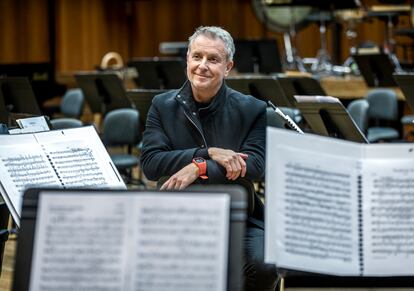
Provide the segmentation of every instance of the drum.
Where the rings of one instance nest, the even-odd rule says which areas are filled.
[[[256,15],[261,22],[269,29],[273,31],[280,32],[288,32],[293,29],[297,30],[309,24],[308,17],[313,10],[311,6],[291,6],[269,5],[265,1],[261,0],[253,0],[252,5]]]

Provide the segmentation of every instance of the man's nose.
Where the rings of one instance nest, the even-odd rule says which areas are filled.
[[[208,65],[207,67],[207,58],[202,58],[201,63],[200,61],[199,67],[203,69],[207,69]]]

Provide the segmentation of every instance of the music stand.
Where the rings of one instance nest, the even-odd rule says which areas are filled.
[[[230,77],[226,78],[226,82],[228,86],[244,94],[251,95],[255,97],[264,101],[270,101],[279,107],[294,107],[294,101],[286,96],[283,91],[278,81],[275,77],[271,76],[256,76],[252,75],[250,76],[246,76]]]
[[[397,84],[401,90],[404,96],[406,101],[410,108],[413,113],[414,111],[414,74],[412,73],[397,73],[399,74],[394,74],[393,77]]]
[[[124,108],[131,108],[132,106],[131,102],[128,98],[122,81],[115,73],[108,73],[89,72],[85,73],[79,73],[75,74],[76,82],[81,89],[90,108],[93,113],[100,113],[104,114],[115,109]]]
[[[235,40],[235,52],[234,59],[235,67],[239,73],[261,73],[266,74],[275,73],[279,73],[283,71],[280,56],[277,40],[275,39],[264,39],[260,40]]]
[[[184,62],[183,58],[135,58],[128,61],[128,67],[134,67],[138,73],[138,77],[134,79],[137,85],[145,89],[176,89],[181,87],[186,80],[186,76]]]
[[[4,78],[0,78],[0,104],[0,113],[2,122],[8,123],[9,113],[21,113],[35,115],[40,115],[42,114],[38,104],[32,88],[28,78],[24,77],[6,77]],[[7,117],[3,115],[7,115]]]
[[[353,120],[341,102],[336,98],[328,96],[299,96],[295,95],[296,102],[296,107],[300,110],[307,123],[315,134],[343,139],[361,143],[368,143],[368,141]]]
[[[152,100],[156,94],[157,95],[165,92],[168,90],[154,89],[133,89],[131,90],[127,90],[127,95],[128,97],[135,106],[135,107],[138,111],[139,112],[140,124],[145,125],[140,127],[143,131],[144,131],[147,118],[147,114],[150,107],[152,103]]]
[[[290,99],[293,104],[297,103],[294,97],[296,95],[300,95],[321,96],[325,96],[326,94],[324,90],[317,79],[310,77],[300,77],[282,76],[278,76],[277,79],[286,97]]]
[[[391,61],[387,54],[382,53],[380,54],[356,54],[352,55],[368,87],[396,87],[397,85],[393,78],[393,74],[395,70],[394,66]]]
[[[122,196],[126,198],[132,195],[153,194],[155,198],[157,194],[162,196],[165,192],[146,190],[118,191],[116,190],[73,190],[51,189],[30,189],[25,192],[22,207],[22,213],[21,226],[19,234],[19,241],[16,253],[16,260],[14,276],[13,291],[18,291],[29,290],[30,279],[32,270],[32,261],[36,235],[36,218],[40,216],[38,213],[40,203],[42,196],[47,194],[60,195],[67,194],[78,197],[80,201],[85,194],[89,194],[88,196],[99,200],[99,196],[114,197]],[[230,197],[229,230],[228,264],[227,275],[227,291],[241,291],[243,283],[242,277],[243,255],[243,251],[244,245],[243,240],[245,227],[247,208],[247,199],[246,190],[240,186],[220,185],[204,185],[201,187],[191,187],[187,190],[182,192],[172,192],[168,195],[186,194],[191,195],[198,193],[205,193],[210,195],[221,194],[228,194]],[[109,237],[120,235],[117,233],[108,233]],[[76,232],[73,235],[83,236],[83,232]],[[108,265],[113,263],[107,261]]]
[[[16,63],[0,64],[0,76],[5,75],[8,77],[27,77],[29,80],[33,89],[34,94],[38,103],[42,106],[45,101],[54,97],[63,95],[66,89],[66,86],[56,83],[55,76],[55,72],[54,65],[49,62],[43,62],[39,63]]]

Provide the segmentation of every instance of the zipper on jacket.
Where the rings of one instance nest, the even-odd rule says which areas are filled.
[[[199,132],[202,137],[205,147],[207,148],[207,143],[204,136],[202,131],[197,125],[191,118],[186,111],[185,109],[184,112],[184,113],[187,118],[195,127]]]

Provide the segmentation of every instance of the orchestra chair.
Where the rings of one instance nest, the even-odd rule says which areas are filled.
[[[62,98],[62,100],[60,104],[60,109],[63,116],[68,117],[79,119],[80,119],[81,115],[82,115],[84,106],[85,100],[82,90],[79,88],[74,88],[66,91],[66,92]]]
[[[369,106],[368,111],[368,122],[369,126],[367,130],[367,138],[369,142],[385,142],[394,141],[399,138],[399,131],[392,126],[398,121],[398,101],[396,92],[391,89],[373,89],[368,92],[365,98],[368,102]]]
[[[73,118],[69,118],[61,117],[63,118],[58,118],[50,120],[50,123],[51,129],[55,130],[60,129],[65,129],[72,128],[81,127],[83,126],[83,122],[81,120]]]
[[[73,88],[75,89],[70,89],[66,91],[62,98],[60,105],[60,109],[62,117],[55,118],[50,120],[51,129],[61,129],[74,128],[83,126],[83,122],[80,119],[82,115],[84,106],[85,100],[82,90],[79,88]]]
[[[133,149],[136,149],[141,140],[142,136],[140,132],[139,111],[132,108],[121,108],[110,111],[106,114],[103,121],[103,131],[102,140],[108,151],[114,164],[122,176],[126,184],[133,184],[144,185],[141,178],[141,172],[139,169],[139,175],[138,179],[133,179],[133,170],[139,168],[139,161],[138,154],[133,152]]]
[[[369,104],[367,100],[363,99],[358,99],[350,102],[347,107],[347,110],[350,116],[351,116],[355,123],[361,131],[365,136],[367,134],[368,124],[368,114]]]

